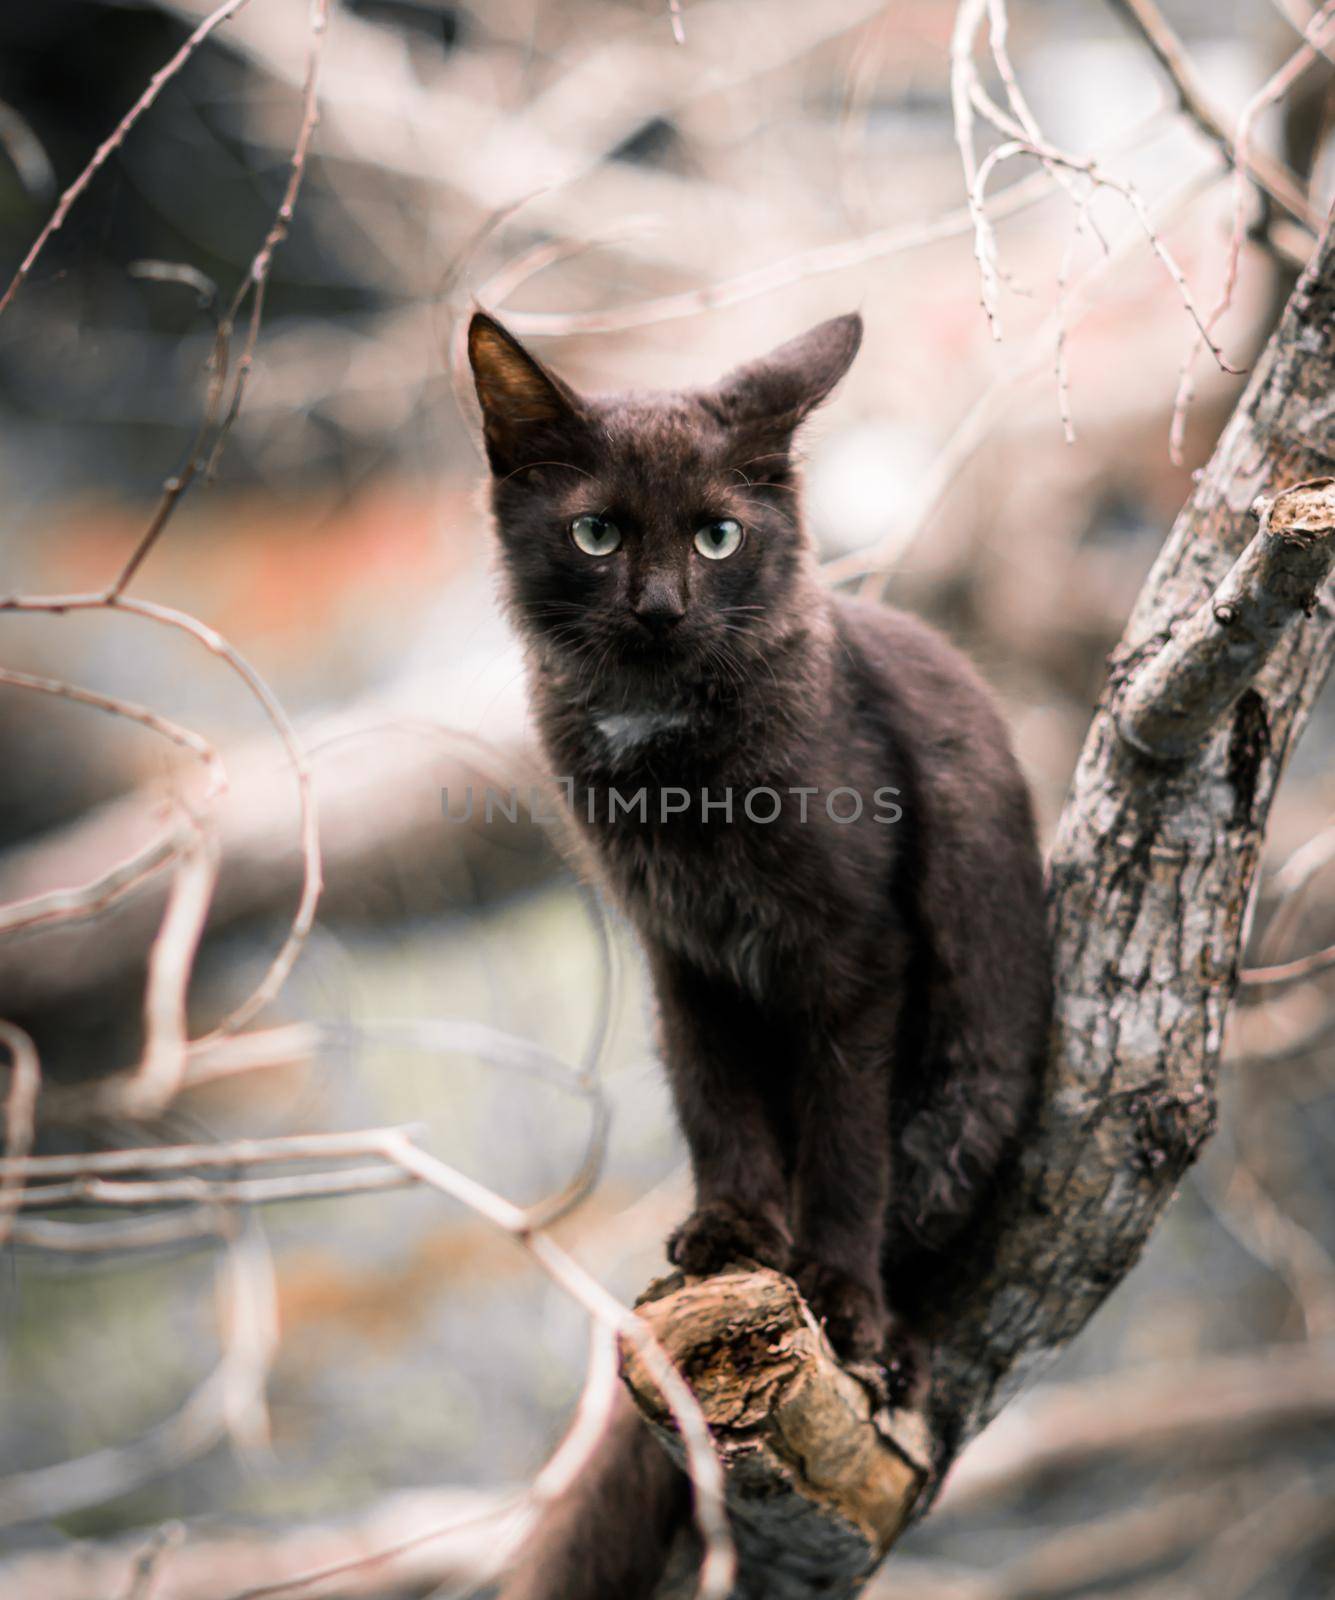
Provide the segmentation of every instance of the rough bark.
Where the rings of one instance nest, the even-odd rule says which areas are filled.
[[[735,1595],[760,1600],[855,1592],[904,1527],[925,1478],[924,1441],[914,1418],[880,1412],[873,1385],[840,1365],[792,1282],[769,1269],[737,1270],[706,1279],[669,1278],[652,1286],[638,1308],[703,1405],[727,1472],[734,1536],[738,1542],[741,1576]],[[637,1357],[627,1357],[625,1375],[638,1404],[671,1454],[684,1460],[666,1405]],[[689,1561],[674,1571],[672,1593],[692,1590]]]
[[[933,1386],[925,1418],[925,1475],[885,1438],[870,1400],[857,1401],[794,1296],[766,1274],[685,1283],[644,1308],[696,1387],[721,1447],[743,1560],[739,1595],[785,1600],[855,1595],[907,1520],[924,1509],[960,1447],[1071,1340],[1134,1264],[1165,1205],[1215,1126],[1215,1076],[1271,799],[1335,651],[1335,604],[1325,580],[1335,553],[1335,508],[1328,481],[1335,450],[1335,236],[1329,228],[1145,584],[1112,663],[1059,827],[1049,869],[1057,996],[1049,1081],[1042,1109],[985,1230],[961,1256],[933,1311]],[[671,1437],[653,1393],[631,1365],[628,1381],[650,1423]]]

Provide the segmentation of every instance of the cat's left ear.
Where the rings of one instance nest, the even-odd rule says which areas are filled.
[[[498,321],[480,310],[471,319],[468,337],[468,352],[483,420],[486,449],[494,472],[501,476],[555,455],[564,457],[584,430],[583,406],[575,392],[527,351]]]
[[[703,396],[706,402],[726,424],[744,428],[765,427],[778,436],[789,436],[807,415],[828,397],[850,366],[860,346],[863,329],[861,315],[854,312],[822,323],[758,359],[734,370]]]

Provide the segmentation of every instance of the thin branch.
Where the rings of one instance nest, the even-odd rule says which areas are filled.
[[[32,930],[52,923],[95,916],[144,883],[179,856],[183,841],[174,831],[160,836],[95,878],[77,887],[52,891],[0,906],[0,935]]]
[[[1056,309],[1015,358],[1005,366],[966,411],[937,454],[916,493],[910,508],[889,530],[867,546],[846,553],[822,564],[822,576],[831,585],[863,578],[863,594],[879,592],[888,563],[908,549],[948,491],[957,482],[964,467],[1007,413],[1014,387],[1044,367],[1059,340],[1063,347],[1070,332],[1090,310],[1089,290],[1113,267],[1123,263],[1141,243],[1140,234],[1130,233],[1096,261],[1074,283],[1065,286]],[[1180,212],[1221,180],[1217,174],[1201,174],[1183,184],[1155,208],[1155,229],[1163,229]]]
[[[272,1600],[297,1594],[337,1577],[373,1570],[410,1552],[464,1530],[481,1526],[515,1514],[525,1505],[522,1497],[512,1501],[501,1501],[483,1511],[452,1518],[366,1553],[327,1563],[289,1577],[247,1588],[228,1596],[226,1600]],[[503,1558],[506,1552],[502,1541],[496,1553]]]
[[[1029,155],[1060,167],[1066,167],[1086,177],[1094,188],[1105,188],[1120,195],[1130,206],[1151,248],[1166,270],[1201,338],[1207,345],[1220,369],[1231,374],[1239,371],[1227,362],[1220,347],[1210,335],[1208,323],[1196,303],[1182,269],[1159,235],[1143,199],[1134,185],[1110,174],[1093,160],[1070,155],[1046,144],[1036,144],[1030,139],[1013,139],[993,148],[978,168],[975,179],[978,207],[983,208],[987,182],[993,170],[1004,161],[1018,156]]]
[[[1292,25],[1299,35],[1309,42],[1313,22],[1317,19],[1317,12],[1304,0],[1272,0],[1273,8]],[[1326,43],[1316,46],[1327,60],[1335,65],[1335,56]]]
[[[186,846],[190,831],[173,828],[93,880],[75,888],[53,891],[0,908],[0,934],[25,931],[57,921],[91,916],[137,887],[163,866],[179,857]],[[56,680],[0,668],[0,684],[51,695],[135,721],[193,754],[206,766],[210,778],[200,805],[210,807],[227,789],[226,772],[217,749],[199,734],[164,717],[142,705]]]
[[[1181,366],[1170,431],[1170,455],[1175,462],[1182,463],[1187,412],[1194,394],[1193,368],[1202,342],[1215,348],[1210,334],[1232,306],[1246,233],[1249,166],[1252,130],[1262,113],[1285,96],[1297,80],[1319,57],[1322,45],[1335,34],[1335,0],[1327,0],[1307,29],[1306,41],[1245,105],[1239,117],[1234,161],[1232,221],[1221,293],[1203,328],[1199,329],[1200,337],[1191,341]]]
[[[167,1173],[340,1158],[383,1157],[386,1141],[400,1131],[385,1127],[351,1132],[281,1135],[266,1138],[75,1153],[20,1157],[5,1166],[25,1179],[63,1179],[113,1175],[132,1172]]]
[[[239,412],[258,341],[268,278],[275,250],[287,235],[306,168],[310,146],[319,118],[318,89],[320,67],[328,25],[329,0],[310,0],[310,38],[302,97],[302,116],[290,163],[289,176],[276,215],[217,332],[211,360],[212,374],[203,419],[181,472],[166,482],[161,499],[148,527],[108,591],[108,599],[115,600],[123,593],[157,542],[187,489],[203,469],[211,480],[216,471],[225,443]],[[225,384],[232,332],[248,297],[251,301],[251,314],[242,354],[235,367],[231,397],[205,466],[202,451],[216,421]]]
[[[1264,967],[1245,969],[1239,974],[1239,987],[1244,990],[1274,993],[1296,986],[1335,967],[1335,944],[1291,961]]]
[[[195,820],[189,840],[178,860],[164,916],[150,951],[144,1006],[145,1042],[142,1058],[119,1096],[122,1106],[133,1115],[155,1115],[165,1108],[184,1085],[189,1044],[187,1002],[190,979],[217,880],[219,857],[216,830]]]
[[[1317,878],[1335,862],[1335,825],[1329,825],[1295,849],[1273,876],[1270,886],[1278,900],[1260,942],[1261,953],[1271,962],[1283,953],[1291,939],[1310,889]]]
[[[36,1110],[41,1087],[41,1075],[37,1052],[29,1035],[15,1024],[0,1019],[0,1046],[8,1053],[10,1066],[9,1085],[4,1107],[5,1121],[4,1161],[0,1163],[0,1246],[7,1238],[16,1210],[22,1205],[24,1182],[17,1165],[28,1155],[35,1138]]]
[[[1232,167],[1241,164],[1235,138],[1210,100],[1179,38],[1155,0],[1111,0],[1114,5],[1138,31],[1175,87],[1182,110],[1218,148]],[[1245,151],[1245,170],[1252,181],[1315,236],[1324,219],[1313,211],[1291,171],[1263,150]]]
[[[36,596],[0,596],[0,611],[34,612],[60,616],[83,611],[104,609],[129,613],[187,634],[224,662],[242,679],[280,738],[297,782],[303,874],[300,898],[284,940],[256,988],[202,1040],[212,1040],[237,1031],[274,998],[286,980],[308,936],[322,887],[318,818],[307,757],[287,713],[264,679],[221,634],[183,611],[122,595],[112,599],[98,592]]]
[[[206,803],[212,803],[226,791],[226,772],[216,747],[196,732],[157,713],[144,705],[79,687],[63,681],[0,667],[0,684],[58,697],[136,722],[196,756],[205,766],[209,775],[209,786],[204,798]],[[0,609],[5,608],[6,602],[0,599]]]
[[[975,39],[987,15],[987,0],[960,0],[950,43],[950,84],[956,142],[965,180],[966,201],[974,235],[974,253],[980,272],[981,301],[993,338],[1000,341],[1001,331],[998,317],[999,275],[994,231],[978,193],[978,162],[975,139],[975,88],[978,82],[973,56]]]
[[[1246,1251],[1285,1283],[1302,1317],[1306,1339],[1310,1342],[1326,1341],[1335,1333],[1335,1262],[1320,1240],[1278,1204],[1250,1167],[1239,1159],[1224,1183],[1212,1183],[1203,1174],[1197,1185],[1223,1226]]]
[[[328,29],[330,0],[310,0],[310,38],[302,97],[302,117],[290,162],[288,180],[274,220],[232,305],[229,320],[234,322],[248,293],[252,295],[250,320],[242,353],[236,365],[231,399],[209,459],[207,472],[210,479],[215,474],[226,440],[239,412],[257,346],[268,279],[274,253],[287,236],[306,169],[310,148],[319,120],[318,87],[324,43]],[[133,569],[132,563],[118,586],[124,585]]]
[[[974,225],[972,210],[966,206],[945,212],[935,219],[892,226],[857,238],[816,246],[702,287],[624,305],[589,311],[506,311],[506,324],[519,335],[537,337],[620,332],[720,310],[818,276],[848,270],[968,233]],[[1007,186],[991,200],[991,215],[998,218],[1012,216],[1048,197],[1052,189],[1043,174],[1034,174]],[[1158,119],[1154,117],[1135,131],[1138,138],[1147,134]]]
[[[186,1529],[183,1523],[169,1522],[156,1529],[136,1556],[123,1600],[149,1600],[166,1556],[184,1541]]]
[[[109,136],[99,147],[85,168],[62,195],[52,215],[28,251],[0,299],[0,316],[6,310],[52,235],[61,228],[71,208],[143,115],[149,110],[166,84],[177,75],[201,44],[219,27],[247,5],[250,0],[224,0],[223,4],[204,18],[164,66],[154,74],[145,90]]]
[[[386,1164],[273,1177],[223,1180],[194,1176],[179,1178],[156,1177],[142,1181],[107,1179],[94,1175],[78,1175],[62,1181],[47,1181],[24,1191],[20,1208],[38,1210],[70,1205],[97,1205],[119,1207],[160,1206],[180,1203],[215,1210],[215,1215],[224,1215],[228,1206],[277,1204],[306,1199],[333,1198],[408,1188],[417,1182],[412,1176]],[[117,1152],[127,1158],[126,1170],[145,1164],[138,1158],[159,1147],[146,1147],[145,1151]],[[277,1159],[307,1160],[312,1157],[283,1155]],[[236,1161],[235,1147],[227,1146],[231,1165]],[[96,1224],[76,1224],[79,1229],[92,1228]]]
[[[1194,1364],[1139,1366],[1104,1377],[1049,1385],[1023,1402],[1012,1418],[981,1436],[959,1460],[938,1503],[941,1514],[965,1516],[1010,1500],[1041,1485],[1118,1458],[1142,1459],[1203,1451],[1216,1441],[1259,1437],[1269,1431],[1309,1427],[1335,1417],[1335,1355],[1329,1347],[1282,1344],[1246,1354],[1213,1357]]]

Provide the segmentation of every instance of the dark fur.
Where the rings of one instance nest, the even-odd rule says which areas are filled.
[[[470,327],[470,351],[483,411],[508,601],[529,647],[533,706],[554,771],[575,778],[574,804],[607,884],[636,924],[652,969],[668,1070],[696,1176],[696,1208],[670,1238],[667,1254],[682,1270],[705,1275],[742,1256],[793,1272],[842,1355],[882,1358],[905,1378],[913,1363],[913,1290],[975,1218],[1031,1102],[1047,1039],[1049,984],[1040,870],[1028,796],[991,697],[967,662],[935,632],[907,615],[829,594],[801,524],[791,447],[794,429],[848,369],[861,337],[859,318],[836,318],[704,391],[590,399],[575,395],[481,313]],[[587,1483],[546,1524],[508,1598],[646,1595],[645,1551],[668,1537],[666,1521],[625,1511],[637,1496],[667,1506],[672,1485],[650,1442],[622,1419]],[[657,815],[661,785],[737,795],[733,819]],[[803,825],[788,789],[852,787],[867,799],[862,820],[840,826],[814,797]],[[614,556],[588,557],[570,539],[570,520],[583,512],[610,515],[625,537]],[[747,530],[741,550],[717,563],[695,553],[694,529],[724,516]],[[784,815],[767,826],[744,818],[740,794],[763,785],[785,796]],[[599,722],[649,713],[666,725],[636,745],[609,738]],[[649,820],[608,817],[608,787],[650,792]],[[900,822],[873,821],[870,796],[890,786],[899,791]],[[602,1576],[585,1578],[595,1547]]]

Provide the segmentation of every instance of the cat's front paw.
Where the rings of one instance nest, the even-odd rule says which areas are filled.
[[[930,1387],[930,1369],[927,1345],[895,1315],[889,1317],[879,1358],[885,1374],[889,1404],[893,1409],[923,1410]]]
[[[792,1243],[785,1230],[763,1217],[748,1213],[729,1201],[713,1201],[699,1207],[670,1235],[666,1246],[668,1258],[674,1266],[691,1275],[707,1276],[740,1259],[748,1259],[780,1271],[787,1270]]]
[[[801,1292],[813,1314],[822,1325],[837,1355],[846,1361],[864,1361],[881,1356],[887,1333],[887,1315],[879,1285],[868,1285],[840,1269],[809,1259],[798,1268],[796,1279]]]

